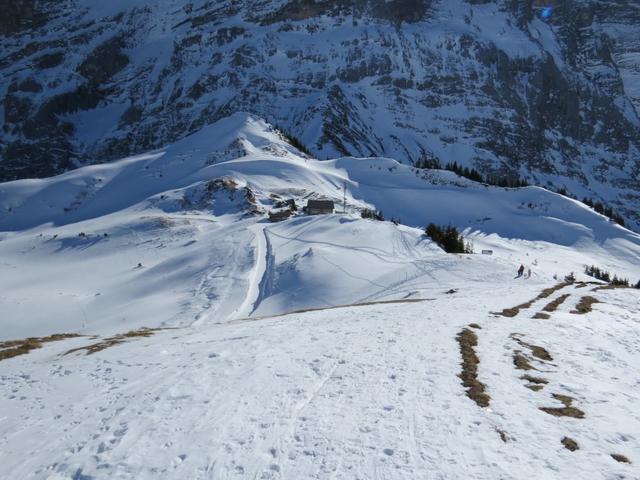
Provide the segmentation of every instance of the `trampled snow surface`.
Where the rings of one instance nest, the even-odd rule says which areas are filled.
[[[86,357],[80,353],[62,355],[67,349],[88,343],[87,339],[67,341],[3,363],[1,380],[0,475],[4,478],[133,478],[137,479],[302,478],[367,479],[638,478],[637,466],[618,463],[609,455],[622,454],[637,463],[640,437],[638,398],[640,348],[638,295],[616,290],[597,294],[605,303],[585,317],[568,313],[581,294],[570,286],[568,304],[550,320],[531,320],[531,315],[543,302],[516,318],[493,318],[490,309],[510,306],[538,293],[537,283],[478,287],[478,283],[465,283],[457,295],[442,294],[422,303],[351,307],[220,325],[171,330]],[[480,376],[492,398],[489,408],[481,409],[465,396],[460,380],[460,356],[454,336],[470,322],[478,322]],[[509,335],[521,332],[524,340],[547,348],[554,362],[533,362],[538,371],[520,372],[513,367],[512,354],[519,347]],[[553,417],[538,407],[562,407],[552,393],[570,395],[585,414],[585,419]],[[519,377],[526,372],[550,381],[541,392],[530,391]],[[581,449],[572,453],[560,444],[564,435],[576,440]]]
[[[637,413],[640,303],[637,289],[589,291],[595,286],[570,285],[508,319],[491,313],[528,301],[566,275],[593,264],[636,282],[640,277],[640,237],[574,201],[539,188],[505,189],[479,185],[443,171],[419,171],[384,158],[317,161],[300,154],[260,119],[237,114],[163,150],[109,164],[88,167],[46,180],[27,180],[0,184],[0,341],[59,333],[80,333],[87,337],[63,340],[0,363],[0,477],[23,478],[518,478],[638,478],[640,419]],[[483,409],[467,398],[459,377],[461,358],[456,336],[469,323],[478,323],[479,380],[485,383],[492,403]],[[477,251],[492,249],[493,255],[446,255],[421,233],[427,222],[458,225]],[[332,198],[341,212],[344,186],[347,199],[346,213],[311,217],[299,213],[282,223],[268,223],[266,212],[290,197],[301,208],[309,198]],[[91,355],[67,351],[140,327],[172,327],[147,338],[134,338]],[[517,371],[512,355],[523,347],[516,339],[549,349],[553,361],[530,360],[537,371]],[[553,417],[537,407],[563,407],[551,394],[569,395],[586,418]],[[360,209],[375,207],[402,224],[359,219]],[[569,295],[547,321],[531,317],[559,295]],[[603,301],[585,315],[570,313],[585,294]],[[525,388],[523,372],[549,381],[540,392]],[[571,453],[559,443],[565,435],[578,441],[581,450]],[[520,262],[533,270],[530,279],[513,279]],[[610,454],[625,454],[634,464],[617,463]]]

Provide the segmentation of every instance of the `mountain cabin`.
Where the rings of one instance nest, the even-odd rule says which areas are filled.
[[[334,213],[334,202],[331,200],[308,200],[306,208],[306,213],[309,215],[313,215],[330,214]]]
[[[284,210],[274,212],[270,211],[268,215],[269,217],[270,222],[274,223],[286,220],[293,214],[292,210],[288,209]]]

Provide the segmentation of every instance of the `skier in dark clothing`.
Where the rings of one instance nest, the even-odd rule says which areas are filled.
[[[521,264],[517,272],[517,277],[521,277],[523,274],[525,269],[524,265]]]

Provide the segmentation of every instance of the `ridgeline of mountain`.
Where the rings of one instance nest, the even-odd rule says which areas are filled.
[[[557,0],[551,17],[542,21],[538,1],[495,0],[251,0],[71,1],[23,0],[6,3],[0,25],[0,99],[0,180],[52,175],[80,165],[117,158],[161,147],[239,110],[259,115],[299,138],[319,159],[343,155],[392,157],[408,163],[436,159],[474,167],[487,174],[524,177],[541,186],[565,186],[570,193],[602,200],[639,227],[640,219],[640,5],[632,0]]]

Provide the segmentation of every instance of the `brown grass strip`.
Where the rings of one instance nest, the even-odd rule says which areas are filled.
[[[629,459],[629,458],[624,455],[620,454],[611,454],[611,457],[615,460],[621,463],[631,464],[632,463]]]
[[[634,288],[633,286],[627,285],[608,284],[606,285],[601,285],[596,287],[591,290],[593,292],[604,290],[623,289],[627,289]]]
[[[548,382],[546,379],[539,377],[535,377],[527,374],[520,377],[520,378],[529,382],[525,387],[533,391],[537,392],[542,390]]]
[[[524,341],[520,338],[522,334],[512,334],[511,337],[521,346],[526,348],[530,350],[531,354],[538,359],[544,361],[553,361],[553,359],[549,352],[544,348],[539,346],[528,343]]]
[[[140,329],[131,331],[106,338],[99,342],[86,346],[75,348],[68,351],[63,355],[66,355],[81,351],[86,351],[86,355],[90,355],[101,351],[116,345],[121,344],[133,338],[150,337],[159,331],[166,330],[166,328],[142,328]]]
[[[519,351],[515,351],[513,357],[513,362],[516,368],[520,370],[526,370],[524,371],[533,370],[538,370],[530,364],[528,358]]]
[[[553,358],[545,348],[535,345],[526,344],[526,346],[530,348],[532,355],[537,358],[544,361],[553,361]]]
[[[541,319],[546,320],[552,317],[549,314],[540,312],[538,312],[531,318],[536,319]]]
[[[602,302],[591,296],[583,296],[580,300],[575,309],[570,312],[573,314],[584,314],[588,313],[592,311],[592,305]]]
[[[569,417],[579,419],[584,419],[584,412],[574,407],[564,407],[560,408],[552,407],[540,407],[540,410],[551,415],[559,417]]]
[[[26,339],[6,341],[0,342],[0,361],[26,354],[33,350],[42,348],[43,344],[53,342],[59,341],[70,338],[80,337],[83,335],[75,334],[55,334],[45,337],[31,337]]]
[[[546,305],[543,309],[543,311],[548,312],[554,312],[561,304],[565,302],[566,299],[570,297],[570,294],[565,294],[560,296],[551,302]]]
[[[526,374],[521,377],[520,378],[534,384],[545,385],[549,383],[546,379],[540,377],[536,377]]]
[[[547,350],[542,347],[535,345],[530,345],[526,344],[530,349],[533,356],[541,360],[546,361],[553,361],[552,357]]]
[[[540,411],[541,410],[551,415],[559,417],[569,417],[579,419],[583,419],[585,415],[584,412],[579,409],[572,406],[574,399],[568,396],[559,394],[553,394],[552,396],[557,400],[561,402],[565,406],[560,408],[554,407],[540,407]]]
[[[572,285],[573,282],[562,282],[558,284],[557,284],[542,291],[535,300],[537,300],[547,298],[557,291],[567,286]]]
[[[561,441],[564,447],[572,452],[579,450],[579,446],[577,442],[569,437],[565,436]]]
[[[467,396],[475,402],[479,407],[488,407],[490,402],[490,396],[485,393],[485,385],[478,380],[478,366],[480,361],[474,349],[478,343],[478,337],[472,330],[465,328],[458,334],[456,338],[459,344],[462,357],[462,372],[458,375],[467,390]]]
[[[571,397],[567,395],[559,394],[552,394],[553,398],[559,401],[568,407],[572,405],[574,399]]]
[[[504,309],[500,312],[495,312],[496,314],[501,315],[508,318],[512,318],[518,315],[519,311],[523,309],[526,309],[531,307],[533,303],[532,301],[526,303],[518,305],[518,306],[510,308],[506,308]]]
[[[551,287],[544,289],[538,296],[531,300],[515,307],[503,309],[502,312],[494,312],[495,314],[504,316],[510,318],[517,316],[520,310],[527,309],[529,308],[537,301],[548,297],[557,291],[563,288],[572,284],[572,282],[562,282]]]

